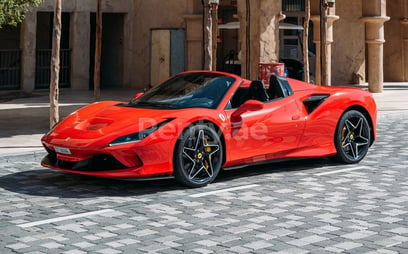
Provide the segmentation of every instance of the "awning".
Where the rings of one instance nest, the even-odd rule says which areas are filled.
[[[289,23],[281,22],[279,25],[279,29],[284,30],[304,30],[304,28],[302,26]],[[235,22],[231,22],[223,24],[218,25],[218,28],[221,29],[239,29],[240,27],[239,21],[233,21]]]
[[[223,24],[218,25],[218,28],[221,29],[239,29],[240,27],[239,21],[234,21],[236,22],[231,22]]]
[[[304,30],[303,26],[299,25],[297,25],[289,23],[281,22],[279,25],[279,29],[284,30]]]

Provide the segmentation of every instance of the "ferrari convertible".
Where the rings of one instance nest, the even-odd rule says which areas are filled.
[[[199,187],[209,184],[214,180],[221,169],[231,169],[281,159],[316,157],[329,157],[336,161],[344,163],[357,163],[363,159],[376,138],[376,105],[371,93],[358,88],[344,87],[322,87],[274,75],[270,76],[269,85],[257,80],[248,80],[232,74],[207,71],[191,71],[177,74],[146,92],[136,94],[129,102],[107,101],[90,104],[69,115],[43,136],[42,143],[48,153],[41,162],[44,167],[75,173],[103,177],[127,179],[132,178],[152,178],[173,177],[182,184],[191,187]]]

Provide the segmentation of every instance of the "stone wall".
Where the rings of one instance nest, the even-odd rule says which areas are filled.
[[[131,83],[131,87],[138,87],[136,88],[147,87],[150,83],[150,35],[151,29],[164,28],[168,29],[173,28],[185,28],[185,19],[183,15],[198,11],[197,4],[193,4],[195,2],[199,3],[201,1],[189,0],[174,0],[170,1],[154,0],[136,0],[134,5],[133,16],[134,14],[133,46],[131,54],[132,62],[132,70],[129,70],[132,74],[130,78]]]
[[[268,63],[273,62],[279,62],[279,10],[281,10],[281,4],[274,1],[273,4],[269,1],[260,1],[259,15],[260,19],[259,23],[260,33],[260,62],[264,62]]]
[[[259,79],[259,63],[267,63],[278,62],[279,56],[279,31],[278,31],[281,8],[281,1],[259,0],[252,0],[248,1],[242,0],[238,0],[238,12],[240,23],[241,51],[241,68],[243,77],[251,79]],[[249,13],[247,10],[247,5],[249,5]],[[248,21],[250,25],[246,25]]]
[[[349,0],[343,0],[336,3],[336,15],[340,17],[334,24],[332,51],[332,84],[348,84],[365,82],[365,48],[364,23],[360,20],[362,13],[362,5],[361,1]]]
[[[92,0],[63,0],[62,12],[69,13],[70,19],[70,34],[69,47],[71,50],[71,89],[89,89],[90,71],[89,73],[91,45],[91,26],[90,21],[91,13],[96,13],[96,1]],[[29,92],[35,89],[35,73],[37,41],[37,12],[53,12],[54,8],[54,0],[45,0],[38,8],[34,9],[26,15],[26,18],[21,26],[20,45],[22,52],[22,89]],[[117,38],[117,40],[122,40],[123,56],[120,60],[124,66],[129,66],[131,56],[128,52],[133,44],[131,35],[133,25],[131,12],[133,4],[133,0],[104,0],[102,6],[102,12],[107,13],[118,13],[123,14],[124,19],[123,34],[123,38]],[[131,83],[126,73],[129,71],[121,68],[123,70],[116,74],[121,78],[117,80],[121,80],[119,86],[125,86]]]
[[[202,42],[202,5],[201,0],[104,0],[102,9],[104,13],[124,13],[123,66],[123,87],[130,87],[140,89],[145,88],[150,84],[151,54],[151,43],[150,34],[152,29],[184,29],[186,33],[186,44],[185,65],[187,70],[200,69],[203,61]],[[365,21],[361,19],[364,11],[363,3],[373,3],[370,1],[341,0],[336,2],[335,15],[340,17],[333,25],[333,41],[331,45],[332,59],[332,84],[346,84],[367,82],[367,47],[365,35]],[[279,39],[278,26],[280,15],[281,1],[263,0],[250,0],[251,8],[250,17],[246,17],[246,0],[238,0],[238,13],[241,27],[238,40],[240,42],[242,66],[242,76],[254,79],[258,77],[258,62],[276,62],[279,57]],[[408,81],[408,19],[408,0],[400,0],[388,1],[383,0],[375,3],[387,4],[387,15],[392,19],[385,24],[384,65],[384,81]],[[71,26],[70,47],[72,51],[72,89],[87,89],[89,77],[88,67],[90,60],[90,26],[89,22],[91,13],[96,11],[96,0],[64,0],[63,5],[63,11],[71,13]],[[28,91],[34,88],[36,12],[53,12],[54,0],[45,0],[41,6],[27,15],[27,19],[21,26],[20,46],[23,50],[23,88]],[[245,24],[247,19],[251,21],[250,27]],[[313,0],[314,7],[319,0]]]

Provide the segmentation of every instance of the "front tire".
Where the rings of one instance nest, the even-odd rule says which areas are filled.
[[[189,187],[202,187],[212,182],[216,177],[221,169],[223,158],[223,146],[219,135],[211,128],[209,126],[200,124],[189,127],[183,132],[176,145],[174,153],[174,174],[177,181]]]
[[[371,144],[371,133],[370,126],[368,122],[366,117],[360,112],[355,110],[351,110],[344,113],[340,119],[337,127],[334,140],[337,153],[333,158],[334,160],[348,164],[357,163],[363,159],[366,155]]]

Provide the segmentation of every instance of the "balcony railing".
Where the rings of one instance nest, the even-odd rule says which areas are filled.
[[[0,90],[19,90],[21,85],[21,49],[13,49],[11,50],[0,50]]]
[[[36,51],[36,64],[35,87],[37,89],[48,89],[50,84],[50,73],[51,55],[52,49],[40,49]],[[61,49],[60,54],[60,64],[59,83],[59,87],[64,88],[70,87],[70,61],[71,63],[70,57],[71,49]]]

